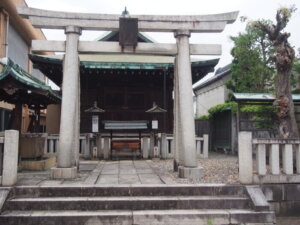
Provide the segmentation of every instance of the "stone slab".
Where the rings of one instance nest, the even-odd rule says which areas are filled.
[[[136,169],[136,172],[139,174],[148,174],[153,173],[153,171],[150,167],[149,169],[147,168],[143,169]]]
[[[179,177],[181,178],[196,179],[200,179],[202,178],[204,174],[204,170],[203,167],[198,166],[198,167],[191,168],[187,167],[179,166],[178,170],[179,172]]]
[[[45,180],[41,182],[38,184],[41,186],[57,186],[61,184],[62,182],[62,180]]]
[[[89,176],[85,179],[84,183],[87,184],[95,184],[99,176],[99,173],[91,172],[93,173],[89,174]]]
[[[119,174],[122,175],[133,174],[137,174],[137,172],[135,168],[120,168]]]
[[[211,221],[213,225],[229,224],[230,219],[228,211],[222,210],[163,210],[159,211],[155,210],[149,210],[145,211],[141,210],[142,211],[133,211],[133,224],[153,224],[157,225],[174,224],[197,225],[205,225],[209,224],[208,221]]]
[[[97,184],[118,184],[118,178],[119,180],[118,176],[119,178],[118,174],[111,175],[105,174],[101,174],[98,179]]]
[[[102,169],[101,174],[106,175],[112,174],[111,175],[119,174],[119,172],[118,168],[113,168],[111,169],[107,168],[103,168],[103,171]]]
[[[3,206],[7,198],[10,191],[10,189],[0,189],[0,213],[1,211]]]
[[[123,175],[119,177],[119,184],[141,184],[141,182],[137,174],[123,174]]]
[[[159,177],[159,176],[149,173],[151,174],[140,174],[138,175],[140,180],[142,184],[163,184],[163,183]]]
[[[50,177],[53,179],[75,179],[77,176],[77,169],[76,167],[72,167],[70,168],[52,168],[51,170]]]
[[[20,177],[22,178],[18,178],[17,183],[17,185],[27,186],[34,185],[39,185],[42,181],[46,180],[46,177]]]
[[[268,210],[269,210],[269,205],[264,194],[259,186],[246,186],[247,193],[250,199],[255,210],[259,211]]]

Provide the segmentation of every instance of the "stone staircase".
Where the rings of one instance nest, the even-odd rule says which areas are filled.
[[[50,225],[75,225],[79,224],[90,225],[110,224],[125,225],[160,225],[177,224],[196,225],[259,224],[274,224],[275,217],[273,212],[269,211],[268,205],[259,203],[257,196],[243,186],[237,185],[151,185],[121,185],[117,186],[62,186],[54,187],[20,186],[12,188],[3,207],[0,217],[0,224],[11,225],[25,224]]]

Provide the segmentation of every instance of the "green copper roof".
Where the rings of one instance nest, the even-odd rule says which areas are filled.
[[[167,56],[147,55],[123,54],[91,54],[89,55],[79,55],[80,61],[80,71],[81,75],[88,74],[92,71],[89,70],[116,70],[114,69],[123,70],[158,70],[167,71],[172,73],[174,66],[174,57]],[[40,70],[57,85],[60,86],[62,82],[62,60],[64,55],[58,55],[44,56],[40,55],[30,54],[29,57],[33,63],[35,68]],[[191,58],[192,78],[192,82],[195,83],[203,77],[208,73],[213,71],[216,64],[218,63],[219,59],[202,60],[198,58]]]
[[[266,93],[233,93],[233,99],[237,100],[238,101],[270,101],[274,101],[276,97],[275,96],[274,94]],[[300,101],[300,94],[293,94],[292,97],[294,101]]]
[[[113,38],[118,35],[118,31],[108,31],[110,32],[106,32],[99,37],[95,39],[97,40],[95,41],[108,41],[112,40],[112,41],[116,41],[118,40],[113,40]],[[147,33],[142,32],[138,32],[138,37],[140,42],[152,43],[156,43],[157,42],[146,34]],[[116,37],[117,39],[119,38],[117,37]]]
[[[20,67],[18,64],[14,63],[11,59],[7,58],[4,58],[0,60],[0,64],[4,65],[3,66],[3,70],[0,73],[0,82],[4,83],[9,81],[15,83],[18,87],[18,88],[22,87],[22,89],[27,90],[31,93],[36,94],[47,97],[50,102],[55,103],[59,102],[61,100],[61,96],[54,92],[51,87],[47,85],[42,81],[33,76]]]
[[[152,69],[173,68],[174,62],[174,57],[166,56],[148,56],[142,55],[120,54],[105,54],[103,55],[79,55],[80,59],[80,66],[86,68],[90,68],[95,69],[93,68],[106,69]],[[56,64],[61,64],[62,62],[63,55],[59,55],[45,56],[40,55],[30,54],[30,59],[35,60]],[[191,61],[192,67],[204,66],[217,64],[219,59],[204,60],[194,59],[192,57]]]

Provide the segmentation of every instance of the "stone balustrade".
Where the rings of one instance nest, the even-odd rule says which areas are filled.
[[[249,184],[254,183],[289,183],[300,182],[300,139],[253,139],[250,132],[239,132],[239,175],[241,183]]]
[[[55,154],[58,152],[59,144],[59,134],[50,134],[48,135],[47,136],[47,143],[45,146],[44,152],[44,156],[47,156]],[[90,143],[86,143],[87,138],[87,134],[81,134],[79,139],[80,143],[80,154],[84,154],[83,153],[88,146],[89,148]],[[89,142],[93,141],[93,139],[89,139]]]
[[[110,144],[111,138],[109,134],[96,135],[91,133],[89,134],[80,134],[80,155],[85,158],[98,157],[104,157],[109,159]],[[161,159],[170,159],[174,158],[174,139],[172,135],[162,134],[161,133],[157,135],[157,145],[159,154]],[[198,158],[208,158],[208,146],[209,140],[208,135],[203,135],[203,137],[196,137],[196,150]],[[141,139],[141,145],[142,155],[145,159],[154,157],[153,152],[150,150],[154,144],[150,134],[142,134]],[[52,134],[47,136],[47,145],[45,146],[44,155],[46,156],[55,154],[58,150],[59,144],[59,134]],[[92,152],[97,148],[97,153],[96,155]]]
[[[162,134],[160,137],[159,135],[158,144],[159,150],[161,154],[161,158],[164,159],[170,159],[174,158],[175,154],[174,144],[174,140],[173,136],[168,136],[167,134],[165,138]],[[208,158],[209,138],[210,137],[206,134],[202,136],[204,137],[197,137],[195,138],[196,148],[197,157],[200,158]],[[165,144],[163,143],[164,141],[165,143]]]

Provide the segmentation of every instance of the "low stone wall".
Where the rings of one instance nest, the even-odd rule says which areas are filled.
[[[300,184],[264,184],[262,185],[261,186],[262,190],[267,200],[270,204],[272,210],[274,210],[277,216],[299,216],[300,208]]]

